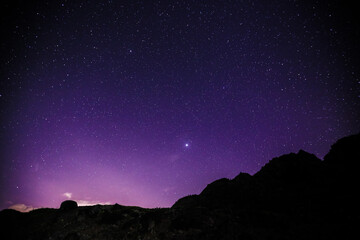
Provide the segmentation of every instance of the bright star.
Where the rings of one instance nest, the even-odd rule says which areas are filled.
[[[185,143],[185,147],[189,147],[189,144],[187,143]]]

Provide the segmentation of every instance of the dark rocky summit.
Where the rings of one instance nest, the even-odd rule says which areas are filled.
[[[360,134],[341,139],[335,143],[322,162],[314,155],[301,150],[297,153],[292,153],[273,159],[252,176],[243,172],[233,179],[220,179],[210,184],[198,195],[191,195],[180,199],[170,208],[149,209],[122,206],[117,204],[104,206],[78,207],[75,201],[64,201],[59,209],[37,209],[25,214],[7,209],[0,212],[0,221],[3,239],[143,239],[289,239],[349,239],[356,235],[360,216],[358,190],[360,151]]]
[[[67,211],[72,210],[77,208],[78,206],[77,202],[72,200],[67,200],[63,202],[62,202],[60,206],[60,210],[63,211]]]

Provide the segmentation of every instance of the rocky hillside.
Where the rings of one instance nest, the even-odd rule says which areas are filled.
[[[220,179],[210,184],[198,195],[192,195],[179,199],[171,208],[155,209],[147,209],[117,205],[79,207],[72,201],[64,202],[59,209],[38,209],[25,214],[12,210],[4,210],[0,212],[0,219],[2,239],[158,239],[349,239],[356,231],[360,216],[358,191],[360,151],[360,134],[341,139],[335,143],[322,162],[314,155],[301,150],[297,153],[292,153],[273,159],[258,172],[252,176],[243,172],[233,179]]]

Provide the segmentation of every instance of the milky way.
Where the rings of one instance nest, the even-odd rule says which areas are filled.
[[[1,141],[1,182],[0,209],[15,205],[22,208],[40,207],[58,207],[63,200],[71,198],[82,204],[115,203],[148,207],[169,207],[182,196],[198,193],[210,182],[223,177],[232,178],[241,172],[254,173],[273,157],[303,149],[322,158],[337,138],[359,132],[360,104],[359,40],[360,33],[355,5],[342,5],[341,1],[244,1],[94,1],[15,1],[3,1],[1,9],[1,83],[0,87]]]

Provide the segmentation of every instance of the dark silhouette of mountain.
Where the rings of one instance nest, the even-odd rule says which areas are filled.
[[[243,172],[233,179],[220,179],[211,183],[198,195],[191,195],[180,199],[170,208],[145,209],[137,207],[129,207],[118,205],[99,205],[88,207],[78,207],[75,201],[64,201],[59,209],[37,209],[25,214],[9,209],[0,212],[0,219],[2,239],[349,239],[356,235],[360,216],[358,190],[360,151],[360,134],[339,139],[322,161],[314,155],[301,150],[297,153],[291,153],[273,159],[252,176]]]

